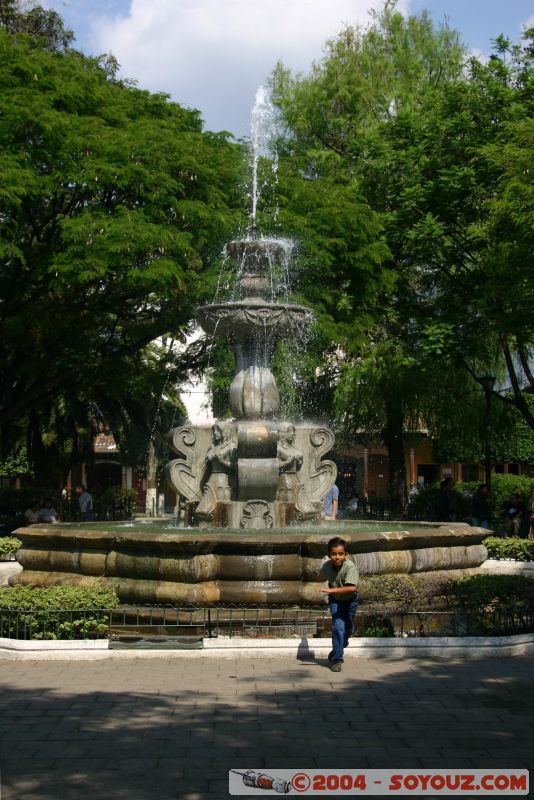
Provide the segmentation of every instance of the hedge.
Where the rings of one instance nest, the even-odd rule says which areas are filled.
[[[529,540],[518,537],[501,538],[499,537],[489,537],[484,540],[484,544],[487,548],[489,557],[499,559],[514,559],[520,561],[534,561],[534,540]]]
[[[4,536],[0,538],[0,556],[10,556],[15,554],[20,547],[22,547],[22,541],[16,537],[10,536]]]
[[[386,610],[392,612],[405,613],[443,608],[450,610],[467,611],[480,614],[499,609],[503,610],[528,607],[534,608],[534,579],[525,576],[495,575],[475,575],[451,581],[446,575],[437,571],[431,575],[396,575],[366,576],[361,580],[359,593],[362,611],[378,612]]]
[[[13,638],[38,639],[67,639],[104,638],[108,631],[108,614],[105,610],[114,608],[120,603],[115,592],[109,589],[68,586],[35,587],[29,586],[16,586],[8,588],[0,588],[0,636]]]
[[[448,604],[451,609],[480,614],[496,611],[506,611],[521,610],[526,608],[534,609],[534,580],[530,577],[511,575],[473,575],[457,581],[452,581],[447,585],[445,595]]]

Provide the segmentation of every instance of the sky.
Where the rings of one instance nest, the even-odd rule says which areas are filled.
[[[226,130],[239,137],[249,135],[250,113],[257,87],[264,82],[278,61],[297,71],[307,71],[313,61],[320,60],[324,41],[339,32],[345,24],[367,24],[370,9],[382,7],[382,0],[41,0],[43,5],[57,10],[76,35],[75,47],[90,55],[113,53],[121,66],[120,76],[135,80],[140,88],[168,93],[174,100],[187,107],[199,109],[207,128],[214,131]],[[518,41],[523,24],[534,24],[534,4],[530,0],[400,0],[397,7],[403,12],[419,13],[425,7],[436,21],[447,19],[449,25],[459,31],[463,42],[476,54],[487,55],[491,49],[491,40],[501,33]]]

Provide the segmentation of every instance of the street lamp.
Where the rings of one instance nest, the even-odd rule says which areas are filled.
[[[491,475],[492,459],[491,448],[492,442],[491,413],[491,399],[496,380],[494,376],[488,374],[478,378],[478,382],[482,385],[485,397],[485,482],[491,489]]]

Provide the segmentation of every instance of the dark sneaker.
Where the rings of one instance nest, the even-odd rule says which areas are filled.
[[[341,662],[336,662],[331,664],[330,668],[332,672],[341,672],[342,666],[341,667]]]
[[[332,661],[334,655],[334,651],[332,649],[328,655],[328,661]]]

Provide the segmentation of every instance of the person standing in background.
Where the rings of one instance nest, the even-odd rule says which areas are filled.
[[[81,483],[76,489],[76,493],[78,497],[78,501],[80,516],[80,521],[85,522],[93,521],[94,517],[93,504],[93,499],[91,494],[86,491],[86,487]]]
[[[339,489],[335,483],[323,498],[325,519],[331,520],[335,520],[337,515],[339,496]]]
[[[491,514],[491,508],[489,492],[489,488],[487,484],[481,484],[472,497],[472,510],[471,525],[475,527],[481,527],[489,530],[489,522]]]

